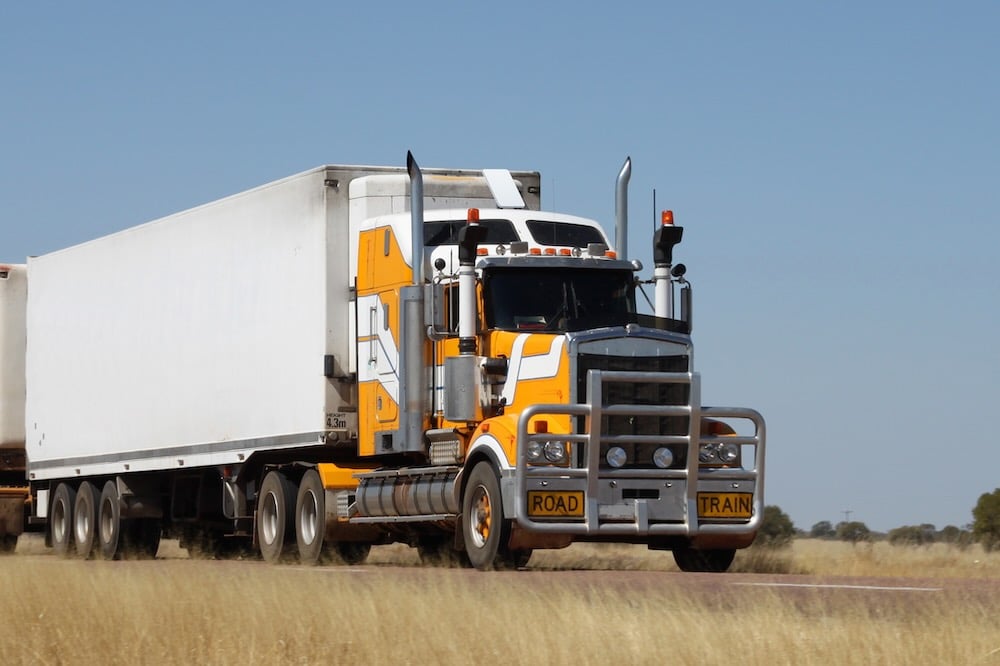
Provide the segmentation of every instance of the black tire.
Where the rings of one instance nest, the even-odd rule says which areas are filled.
[[[83,559],[90,559],[94,554],[97,543],[97,533],[98,527],[97,516],[99,496],[97,489],[92,483],[85,481],[78,488],[73,516],[73,532],[76,556]]]
[[[324,561],[324,546],[326,526],[325,491],[319,473],[314,469],[310,469],[304,475],[300,483],[295,504],[295,536],[300,562],[307,565],[317,565]]]
[[[66,557],[70,555],[73,544],[73,515],[76,499],[76,491],[65,483],[60,483],[54,492],[49,514],[49,534],[53,550],[58,556]]]
[[[296,499],[295,487],[282,472],[272,471],[265,476],[258,496],[256,525],[259,548],[264,561],[274,564],[288,558],[288,546],[294,536],[294,510]]]
[[[14,554],[18,541],[18,535],[8,535],[10,534],[0,537],[0,555]]]
[[[520,569],[526,567],[533,553],[532,549],[524,549],[522,550],[513,550],[502,554],[505,568],[512,569]]]
[[[699,572],[722,573],[728,570],[735,557],[735,549],[698,550],[692,548],[674,549],[673,554],[675,562],[680,569],[685,572]]]
[[[371,550],[371,544],[364,542],[338,542],[332,546],[337,558],[344,564],[349,565],[359,565],[365,562]]]
[[[125,541],[121,556],[128,559],[155,559],[161,539],[161,525],[159,519],[151,518],[139,518],[125,521],[124,537]]]
[[[472,567],[465,552],[461,550],[456,550],[454,546],[455,539],[453,535],[433,535],[423,536],[418,539],[417,546],[418,556],[424,566],[457,568]]]
[[[467,555],[473,567],[482,571],[510,568],[509,555],[505,550],[510,531],[510,526],[504,515],[498,477],[491,464],[485,461],[477,464],[473,469],[465,488],[462,513],[463,535]]]
[[[116,482],[111,480],[105,484],[101,494],[98,510],[98,536],[99,552],[102,559],[107,560],[113,560],[120,559],[123,551],[124,539],[123,535],[124,527],[121,513],[120,498]]]

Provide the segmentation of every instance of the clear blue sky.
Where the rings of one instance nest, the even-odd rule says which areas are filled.
[[[822,520],[859,519],[878,531],[905,524],[967,525],[978,496],[1000,486],[1000,442],[993,419],[1000,403],[1000,269],[998,265],[1000,190],[1000,5],[991,2],[691,3],[465,2],[235,2],[7,2],[0,9],[0,261],[51,251],[326,163],[402,164],[411,149],[422,166],[534,168],[543,172],[543,206],[598,218],[612,230],[614,178],[627,154],[633,158],[630,250],[649,267],[653,192],[687,230],[677,255],[695,286],[696,359],[708,404],[753,406],[765,414],[769,425],[768,503],[779,504],[802,529]]]

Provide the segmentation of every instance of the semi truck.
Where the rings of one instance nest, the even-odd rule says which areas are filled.
[[[0,531],[8,550],[23,526],[45,532],[46,544],[62,556],[109,559],[155,556],[161,538],[178,538],[181,546],[212,555],[253,552],[269,562],[363,562],[373,545],[402,542],[416,548],[422,560],[491,569],[522,567],[535,549],[563,548],[578,540],[633,543],[671,552],[682,571],[726,571],[738,549],[751,545],[763,516],[765,423],[754,409],[702,406],[700,377],[693,368],[691,285],[672,255],[684,232],[666,210],[652,239],[654,269],[650,280],[627,254],[629,158],[615,180],[615,243],[596,220],[542,210],[540,173],[499,169],[421,169],[410,153],[405,166],[323,166],[145,224],[0,269],[0,304],[3,308],[3,433]],[[639,312],[644,295],[652,313]]]

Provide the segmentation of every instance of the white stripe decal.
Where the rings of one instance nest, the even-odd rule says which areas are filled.
[[[523,348],[531,334],[522,334],[517,337],[512,348],[511,357],[509,362],[507,378],[501,395],[505,400],[505,404],[513,404],[517,385],[521,381],[553,377],[557,374],[562,355],[562,351],[565,341],[565,336],[554,336],[549,351],[545,353],[527,356],[523,356]]]
[[[397,405],[399,401],[399,375],[398,371],[399,353],[391,329],[386,329],[382,324],[385,320],[385,306],[378,294],[358,298],[358,382],[378,381]],[[377,360],[372,363],[370,349],[373,339],[376,346],[375,356]],[[371,309],[375,309],[374,322],[372,322]]]

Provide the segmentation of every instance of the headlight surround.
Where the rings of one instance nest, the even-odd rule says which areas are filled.
[[[614,446],[609,448],[605,456],[607,463],[614,468],[621,468],[627,463],[627,452],[621,447]]]
[[[668,448],[662,447],[655,450],[652,457],[653,463],[658,467],[664,469],[668,468],[673,464],[674,458],[672,451]]]
[[[730,466],[739,464],[741,453],[740,445],[733,443],[710,443],[701,445],[699,452],[699,460],[701,464],[708,465],[717,465]]]

